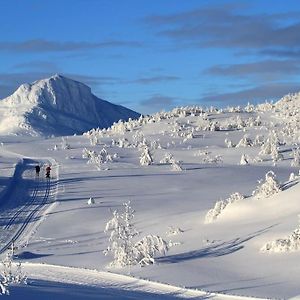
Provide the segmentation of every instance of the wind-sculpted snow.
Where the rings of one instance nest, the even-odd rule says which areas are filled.
[[[102,128],[111,126],[114,123],[121,119],[126,120],[130,118],[138,118],[139,114],[122,106],[116,105],[98,98],[92,94],[89,87],[79,82],[58,75],[46,79],[40,80],[30,84],[24,84],[19,87],[15,93],[0,102],[0,134],[4,135],[9,134],[44,135],[48,136],[53,135],[71,135],[75,133],[81,133],[93,128],[99,127]]]

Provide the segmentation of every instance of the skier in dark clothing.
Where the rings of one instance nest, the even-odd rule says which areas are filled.
[[[46,178],[50,178],[50,174],[51,168],[49,164],[46,168]]]
[[[35,167],[36,172],[36,176],[39,176],[40,171],[40,167],[41,166],[37,165]]]

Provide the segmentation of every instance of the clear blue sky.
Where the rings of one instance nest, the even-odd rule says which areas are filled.
[[[223,106],[277,99],[286,93],[300,91],[300,1],[253,0],[249,1],[201,0],[55,0],[0,0],[0,99],[10,94],[22,83],[29,82],[58,73],[83,82],[90,86],[96,95],[109,101],[127,106],[142,113],[149,113],[178,106],[194,104]]]

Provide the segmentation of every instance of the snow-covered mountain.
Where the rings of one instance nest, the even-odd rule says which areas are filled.
[[[31,84],[23,84],[10,96],[0,101],[0,135],[12,134],[33,135],[70,135],[76,133],[81,133],[96,127],[104,128],[109,126],[121,119],[126,120],[130,118],[137,118],[140,116],[138,113],[119,105],[115,105],[107,101],[98,98],[91,93],[91,89],[84,84],[59,75],[54,75],[52,77],[34,82]]]

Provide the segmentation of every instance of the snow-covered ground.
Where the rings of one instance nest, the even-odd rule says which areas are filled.
[[[93,299],[103,292],[103,299],[171,299],[177,296],[204,299],[226,299],[222,294],[228,294],[229,300],[239,296],[277,299],[295,297],[300,294],[300,270],[298,266],[300,251],[273,252],[260,250],[270,241],[287,238],[298,226],[300,180],[297,176],[299,168],[296,157],[292,167],[293,149],[297,149],[298,131],[288,131],[289,127],[298,129],[291,118],[284,118],[282,106],[270,107],[266,105],[257,111],[209,111],[205,113],[188,109],[131,123],[127,127],[122,124],[116,125],[113,130],[82,136],[71,136],[62,138],[51,138],[1,137],[0,158],[0,168],[8,168],[19,157],[18,166],[22,165],[21,175],[10,189],[8,195],[15,193],[24,195],[23,206],[30,205],[36,181],[33,169],[35,161],[44,164],[51,161],[53,168],[51,183],[52,198],[37,213],[37,217],[29,219],[28,225],[16,242],[18,259],[22,261],[29,278],[29,286],[14,286],[11,291],[12,297],[46,294],[50,298],[57,295],[64,295],[66,299]],[[121,210],[123,203],[129,201],[136,211],[133,222],[141,237],[151,234],[160,236],[172,246],[166,254],[156,257],[156,264],[144,267],[134,266],[119,268],[107,268],[113,257],[102,253],[107,248],[109,235],[104,232],[105,225],[112,216],[112,210]],[[253,197],[251,193],[263,184],[267,171],[274,171],[279,189],[259,190]],[[13,236],[13,231],[5,233],[5,226],[14,212],[3,205],[1,212],[1,233]],[[151,149],[153,164],[140,166],[140,156],[146,148]],[[104,146],[114,161],[101,164],[95,159]],[[224,200],[211,222],[206,222],[206,214],[220,199]],[[85,148],[95,151],[93,162],[87,164],[88,159],[81,157]],[[268,143],[268,138],[276,144],[272,149],[272,154],[259,154]],[[173,154],[173,163],[160,163],[167,153]],[[238,200],[226,200],[236,191],[245,197]],[[14,172],[2,174],[0,180],[7,180]],[[249,164],[239,164],[244,153]],[[227,147],[229,140],[240,147]],[[91,205],[87,203],[91,196],[96,202]],[[44,187],[37,187],[42,198]],[[294,178],[290,178],[290,172],[295,172]],[[11,203],[18,198],[10,196]],[[19,209],[21,204],[15,204],[15,209]],[[169,286],[160,285],[154,282],[165,283]],[[215,296],[204,292],[220,294]],[[266,179],[272,183],[271,176]]]

